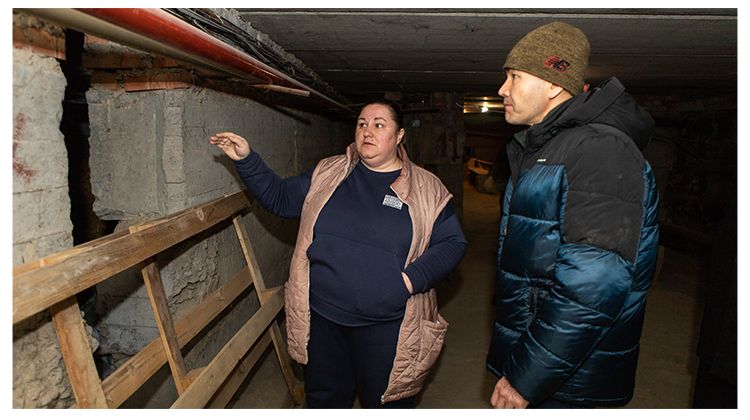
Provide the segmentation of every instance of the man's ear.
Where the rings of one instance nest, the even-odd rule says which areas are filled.
[[[548,88],[548,99],[554,99],[561,95],[566,90],[560,86],[550,83],[549,87]]]

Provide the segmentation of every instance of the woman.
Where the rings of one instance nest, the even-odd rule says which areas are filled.
[[[399,108],[394,103],[374,102],[363,108],[357,121],[354,143],[347,148],[346,153],[321,160],[315,168],[304,174],[282,180],[268,168],[243,138],[233,133],[219,133],[211,137],[210,143],[219,146],[232,160],[247,188],[264,208],[282,217],[300,217],[300,226],[285,292],[288,345],[291,358],[304,365],[307,408],[352,408],[355,392],[364,408],[387,407],[412,408],[428,371],[440,353],[447,324],[438,313],[434,285],[458,265],[465,252],[466,244],[458,219],[448,202],[452,196],[434,175],[410,162],[402,143],[405,132]]]

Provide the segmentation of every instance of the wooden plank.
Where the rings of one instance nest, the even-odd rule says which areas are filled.
[[[247,265],[250,269],[250,273],[259,295],[260,300],[262,292],[266,290],[266,286],[260,269],[257,263],[257,258],[256,258],[246,230],[240,216],[233,217],[233,222]]]
[[[195,378],[199,376],[205,368],[206,367],[202,367],[191,370],[188,373],[185,377],[184,382],[186,385],[186,387],[191,385],[190,384],[195,380]]]
[[[304,392],[304,388],[298,384],[293,373],[290,359],[288,353],[285,340],[276,321],[274,320],[269,328],[277,357],[281,370],[291,396],[297,405],[302,406],[305,400]]]
[[[249,346],[256,341],[274,319],[283,306],[283,300],[282,289],[277,289],[278,291],[268,302],[261,307],[225,345],[186,391],[178,398],[171,408],[203,408],[229,376],[246,352]]]
[[[163,348],[167,358],[174,380],[178,393],[182,394],[188,385],[185,379],[187,372],[175,329],[169,309],[158,266],[152,258],[142,269],[142,274],[161,339]]]
[[[241,192],[189,209],[168,217],[161,223],[149,222],[152,226],[135,233],[99,240],[94,247],[84,245],[85,251],[78,247],[44,258],[50,262],[43,265],[32,263],[32,269],[24,265],[14,269],[13,290],[13,324],[17,323],[43,310],[147,259],[168,248],[205,230],[238,212],[249,205],[245,193]]]
[[[82,252],[89,251],[93,248],[98,246],[105,242],[127,235],[130,233],[126,230],[122,230],[76,246],[60,252],[46,256],[35,261],[30,262],[13,268],[13,275],[15,276],[46,266],[53,265]]]
[[[281,332],[277,322],[273,321],[270,329],[273,342],[281,370],[288,387],[289,391],[298,406],[304,404],[304,393],[301,387],[297,386],[297,382],[294,376],[291,363],[286,346],[286,342],[284,337]],[[257,262],[250,240],[240,216],[234,216],[233,222],[248,266],[254,282],[262,306],[268,299],[269,291],[266,287],[262,274]]]
[[[166,360],[161,340],[157,338],[144,347],[140,352],[133,356],[103,381],[104,391],[110,401],[110,408],[118,407],[125,401],[162,367]],[[175,326],[180,346],[184,346],[189,342],[218,315],[222,312],[245,290],[252,284],[248,270],[245,266],[241,271],[219,289],[215,291],[186,316],[176,322]]]
[[[228,405],[235,394],[259,359],[271,343],[271,339],[270,330],[266,331],[245,356],[231,375],[229,379],[227,379],[207,406],[207,408],[224,408]]]
[[[108,408],[107,403],[95,365],[89,340],[76,298],[73,297],[54,305],[50,309],[59,340],[61,349],[65,364],[67,373],[78,407],[85,408]]]

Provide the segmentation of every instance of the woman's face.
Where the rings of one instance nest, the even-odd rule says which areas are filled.
[[[382,104],[370,104],[363,109],[359,116],[355,133],[355,144],[360,157],[368,167],[374,170],[385,169],[395,161],[397,148],[404,134],[404,128],[399,129],[390,107]]]

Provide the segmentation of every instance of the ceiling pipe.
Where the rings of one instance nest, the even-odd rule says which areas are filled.
[[[287,88],[291,91],[307,91],[313,99],[334,109],[354,114],[351,108],[295,80],[262,62],[198,29],[184,21],[160,9],[118,9],[99,8],[95,9],[22,9],[26,12],[45,18],[71,28],[120,43],[174,58],[242,78],[256,81],[261,80],[264,84]],[[274,89],[279,92],[286,89]]]
[[[304,90],[294,89],[276,85],[268,84],[257,84],[253,86],[260,89],[264,89],[284,93],[300,96],[309,97],[311,92]]]

